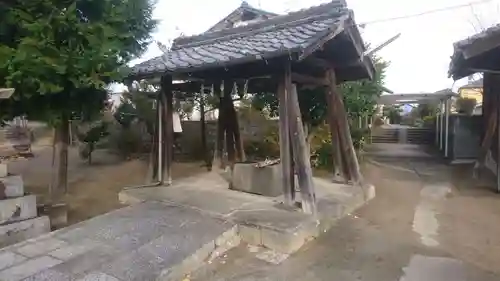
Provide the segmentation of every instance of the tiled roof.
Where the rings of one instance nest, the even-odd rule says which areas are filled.
[[[313,45],[325,36],[335,31],[339,22],[350,16],[344,0],[338,0],[329,3],[281,16],[276,17],[260,22],[241,27],[233,28],[189,37],[185,37],[176,39],[170,52],[132,67],[131,76],[145,76],[165,72],[188,72],[213,67],[218,67],[264,59],[301,51]]]
[[[232,12],[227,16],[221,20],[216,24],[210,28],[207,32],[215,31],[218,30],[217,26],[227,21],[230,21],[235,18],[239,16],[245,12],[249,12],[258,15],[263,16],[268,18],[278,16],[278,14],[273,13],[260,9],[253,7],[250,5],[245,1],[243,1],[240,7],[239,7]]]
[[[491,36],[498,35],[500,34],[500,24],[491,27],[468,38],[454,43],[455,50],[456,49],[462,49],[468,47],[473,44],[480,40],[486,39]]]

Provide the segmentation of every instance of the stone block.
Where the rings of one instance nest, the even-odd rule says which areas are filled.
[[[0,163],[0,178],[6,177],[8,174],[7,164]]]
[[[255,163],[238,163],[235,164],[232,176],[232,189],[265,196],[274,197],[281,195],[283,192],[281,184],[281,165],[273,165],[259,168],[255,167]]]
[[[8,176],[0,177],[0,181],[5,185],[5,196],[8,198],[24,196],[24,185],[22,177],[19,175],[11,175],[13,176]],[[1,168],[0,169],[0,175],[2,171]],[[1,167],[2,163],[0,166]]]
[[[4,224],[27,219],[35,218],[37,216],[36,195],[29,195],[27,196],[19,197],[0,200],[0,224]]]
[[[42,234],[50,232],[50,222],[48,217],[43,216],[32,219],[16,222],[0,226],[0,248],[10,245],[32,238],[42,235]]]
[[[44,256],[37,258],[28,260],[16,266],[0,271],[0,280],[5,280],[14,281],[21,280],[32,275],[61,263],[61,261],[48,256]]]

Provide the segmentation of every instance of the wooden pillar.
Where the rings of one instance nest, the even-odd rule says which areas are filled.
[[[210,164],[210,160],[208,154],[207,138],[206,131],[205,109],[205,89],[204,85],[201,85],[199,101],[200,115],[200,121],[201,147],[203,155],[203,159],[205,162],[207,168],[209,168]]]
[[[473,177],[478,179],[480,170],[484,167],[486,159],[489,151],[493,152],[492,148],[494,140],[494,136],[498,126],[498,120],[497,115],[499,114],[497,97],[494,94],[492,87],[494,81],[491,76],[491,74],[484,74],[483,93],[483,121],[484,133],[483,133],[481,145],[478,157],[473,169]]]
[[[161,86],[164,97],[165,103],[164,110],[164,120],[165,120],[163,128],[165,138],[163,142],[164,152],[164,167],[163,171],[164,175],[164,179],[169,186],[172,182],[172,172],[173,154],[174,150],[173,148],[174,142],[173,119],[173,103],[172,80],[172,76],[167,75],[162,77]]]
[[[316,215],[316,199],[312,176],[312,170],[310,160],[310,154],[309,147],[306,141],[306,136],[304,130],[298,99],[298,93],[295,84],[290,83],[287,88],[288,96],[288,109],[290,118],[289,120],[291,141],[293,150],[294,162],[296,168],[301,194],[302,204],[302,208],[305,213]]]
[[[293,185],[294,181],[294,174],[292,168],[292,163],[290,139],[291,138],[290,134],[288,106],[288,96],[287,85],[291,83],[291,74],[290,63],[287,63],[284,70],[284,74],[279,79],[278,87],[279,109],[279,139],[280,147],[281,173],[281,181],[284,194],[285,204],[291,207],[295,205],[295,190]]]
[[[334,70],[330,69],[328,72],[329,87],[331,94],[334,112],[334,116],[337,122],[341,144],[345,153],[346,161],[348,164],[349,173],[354,184],[364,185],[363,180],[361,173],[359,164],[353,144],[348,121],[347,115],[341,94],[336,86],[336,76]]]
[[[156,97],[156,119],[152,139],[152,146],[150,158],[150,172],[147,173],[151,175],[151,182],[155,182],[159,181],[158,177],[159,157],[160,150],[159,149],[159,137],[160,133],[159,126],[161,121],[162,115],[160,111],[161,96]]]
[[[236,123],[235,138],[237,154],[239,161],[244,162],[246,161],[246,155],[244,149],[244,140],[241,134],[239,120],[239,119],[236,113]],[[238,86],[238,93],[240,98],[243,99],[244,97],[247,93],[248,83],[248,79],[247,81],[246,79],[244,83],[237,84]]]
[[[494,116],[497,118],[496,126],[497,136],[497,150],[496,148],[497,153],[496,157],[497,169],[496,171],[497,175],[496,180],[497,178],[496,192],[500,194],[500,107],[500,94],[497,92],[495,92],[496,106],[497,109],[496,114],[498,116]],[[495,83],[500,83],[500,79],[495,79]],[[500,85],[494,85],[497,87],[500,89]]]
[[[214,91],[214,96],[219,98],[218,115],[216,137],[214,148],[214,155],[212,165],[212,170],[218,170],[223,168],[223,160],[222,162],[223,156],[222,154],[223,150],[224,131],[223,118],[223,110],[221,110],[222,104],[221,82],[217,82],[213,85]]]
[[[228,157],[228,161],[231,168],[233,168],[236,161],[235,146],[235,131],[237,124],[235,125],[237,121],[236,113],[232,99],[232,94],[234,86],[234,81],[226,80],[224,83],[224,93],[222,99],[222,103],[221,110],[224,110],[223,116],[225,117],[223,121],[224,127],[224,133],[226,142],[226,146]]]

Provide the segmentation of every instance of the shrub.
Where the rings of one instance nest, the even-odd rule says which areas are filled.
[[[458,113],[466,114],[468,115],[472,115],[472,114],[477,102],[475,99],[461,97],[456,100],[456,106]]]
[[[144,133],[144,130],[141,126],[140,122],[135,122],[129,127],[125,127],[115,123],[111,128],[108,140],[108,148],[111,152],[116,154],[120,156],[124,159],[129,159],[138,154],[145,153],[149,152],[151,148],[151,139],[148,135]]]
[[[80,158],[87,159],[89,164],[93,163],[92,162],[92,154],[94,151],[98,142],[100,141],[109,134],[108,129],[107,131],[108,125],[106,122],[100,120],[89,124],[85,124],[81,126],[78,126],[76,134],[79,142],[83,144],[83,147],[80,147]]]

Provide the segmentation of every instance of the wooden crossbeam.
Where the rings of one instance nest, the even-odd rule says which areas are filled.
[[[295,83],[304,84],[308,84],[320,86],[327,86],[329,85],[328,81],[323,78],[320,78],[302,74],[296,73],[292,73],[291,76],[292,81]]]

